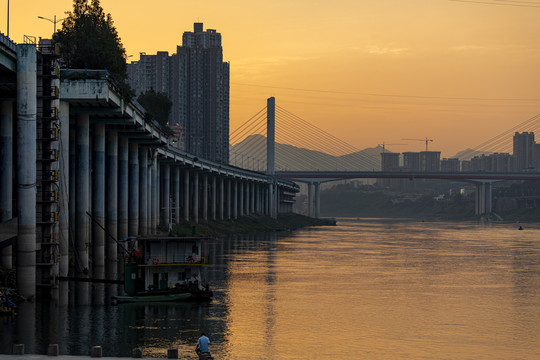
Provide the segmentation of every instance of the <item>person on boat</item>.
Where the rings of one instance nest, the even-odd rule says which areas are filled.
[[[210,343],[209,339],[204,332],[203,332],[197,342],[197,344],[195,350],[198,356],[200,357],[201,353],[205,352],[209,352],[209,343]]]

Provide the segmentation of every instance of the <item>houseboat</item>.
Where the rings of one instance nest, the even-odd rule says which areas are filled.
[[[113,303],[132,302],[169,301],[210,301],[213,295],[206,278],[206,268],[210,262],[208,251],[204,251],[206,244],[210,238],[204,237],[139,237],[136,239],[138,251],[134,251],[125,267],[124,289],[127,296],[113,296]]]

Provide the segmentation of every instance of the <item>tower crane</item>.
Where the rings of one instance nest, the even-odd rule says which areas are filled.
[[[426,137],[425,139],[401,139],[403,140],[420,141],[425,141],[426,149],[426,153],[428,150],[428,144],[429,142],[433,142],[433,139],[430,139]]]
[[[384,142],[380,143],[382,144],[378,144],[378,146],[382,146],[383,149],[382,153],[385,153],[385,146],[388,145],[394,146],[399,145],[409,145],[407,144],[387,144]]]

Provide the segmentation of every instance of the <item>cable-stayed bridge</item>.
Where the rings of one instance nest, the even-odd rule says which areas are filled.
[[[327,131],[316,126],[299,116],[277,105],[275,109],[275,170],[283,171],[381,171],[381,147],[376,147],[362,150],[338,138]],[[239,127],[230,133],[230,163],[236,166],[257,171],[266,171],[267,167],[266,157],[267,121],[268,113],[266,105]],[[518,132],[538,132],[540,128],[540,113],[522,122],[479,144],[459,153],[460,160],[468,160],[477,155],[499,153],[512,153],[513,147],[513,133]]]
[[[361,150],[349,144],[326,131],[315,126],[304,119],[279,106],[272,100],[269,104],[230,134],[230,162],[236,166],[257,171],[275,172],[278,177],[308,184],[308,192],[310,215],[319,216],[320,203],[319,189],[320,183],[347,179],[370,178],[439,179],[457,180],[476,184],[476,214],[491,213],[492,183],[501,180],[540,180],[540,172],[488,172],[473,171],[469,172],[411,171],[401,170],[397,171],[381,171],[381,148]],[[466,160],[478,155],[500,153],[509,154],[513,149],[513,133],[518,132],[534,132],[540,130],[540,114],[539,114],[459,154],[460,158]],[[271,152],[268,139],[275,139]]]
[[[317,127],[300,117],[277,105],[275,105],[275,143],[275,169],[279,171],[295,170],[312,171],[326,171],[330,170],[339,171],[354,170],[358,171],[379,170],[381,166],[378,148],[370,151],[363,151],[349,144],[326,131]],[[230,134],[230,163],[236,166],[258,171],[267,170],[267,123],[268,111],[266,106],[237,129]]]

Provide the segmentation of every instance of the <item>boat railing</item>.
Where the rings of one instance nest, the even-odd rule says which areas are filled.
[[[187,265],[191,264],[196,265],[209,264],[209,257],[205,255],[200,256],[191,254],[190,255],[182,254],[176,254],[163,256],[159,255],[152,256],[151,254],[146,258],[145,263],[147,265],[154,265],[177,264]]]

